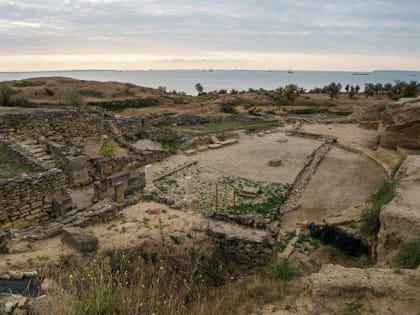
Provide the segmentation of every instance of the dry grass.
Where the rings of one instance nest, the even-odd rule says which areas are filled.
[[[200,245],[183,254],[175,251],[168,246],[159,252],[155,251],[134,250],[129,252],[100,253],[83,267],[76,261],[64,261],[60,272],[61,278],[59,288],[52,293],[46,303],[37,310],[38,314],[143,314],[189,314],[206,315],[229,314],[248,314],[264,304],[279,302],[287,295],[298,293],[283,280],[273,277],[272,268],[266,268],[251,276],[238,280],[237,276],[231,281],[232,274],[226,275],[222,261],[213,261],[202,252],[203,244]],[[219,271],[224,274],[226,281],[223,286],[213,286],[213,276]]]

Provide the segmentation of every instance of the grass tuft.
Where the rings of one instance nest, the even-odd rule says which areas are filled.
[[[381,183],[376,191],[370,196],[368,200],[369,206],[363,211],[362,216],[362,221],[361,230],[364,234],[369,235],[375,235],[379,232],[380,226],[380,212],[382,207],[390,202],[394,198],[395,194],[395,189],[397,181],[394,179],[386,179]]]
[[[416,269],[420,264],[420,237],[411,241],[407,242],[401,246],[399,253],[397,254],[396,261],[396,265],[398,268],[409,269]]]

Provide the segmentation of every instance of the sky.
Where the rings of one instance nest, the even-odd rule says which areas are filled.
[[[269,69],[370,71],[375,70],[420,70],[420,0],[383,1],[379,0],[326,1],[322,0],[239,0],[235,1],[229,0],[136,0],[0,0],[0,72],[9,71],[63,70],[76,69],[117,69],[122,70],[155,69]]]

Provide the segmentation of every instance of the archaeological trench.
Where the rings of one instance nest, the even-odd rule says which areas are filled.
[[[192,117],[153,115],[126,118],[104,110],[38,109],[0,114],[0,149],[13,159],[25,164],[27,171],[0,179],[0,314],[30,314],[30,305],[48,295],[47,291],[27,287],[31,280],[41,282],[40,271],[44,265],[57,264],[61,255],[95,252],[101,248],[138,246],[149,232],[147,227],[134,229],[134,223],[124,223],[128,233],[116,236],[111,234],[111,226],[126,215],[134,221],[160,213],[162,220],[174,220],[192,230],[205,234],[218,247],[243,271],[268,264],[277,257],[299,259],[311,271],[299,280],[303,289],[293,302],[269,312],[273,314],[339,314],[342,305],[363,295],[364,311],[376,314],[420,314],[420,269],[395,269],[392,262],[403,244],[420,236],[420,102],[393,104],[379,111],[371,110],[359,118],[305,123],[298,122],[252,132],[237,131],[184,137],[176,156],[159,145],[177,137],[174,126],[190,125],[195,123]],[[362,211],[368,198],[380,181],[391,177],[398,182],[393,200],[381,209],[379,234],[368,238],[359,231]],[[325,260],[317,246],[331,251],[356,246],[352,253],[362,252],[375,263],[365,268]],[[118,146],[117,154],[98,154],[100,141],[111,141]],[[336,234],[329,242],[318,242],[309,235],[321,235],[324,228]]]

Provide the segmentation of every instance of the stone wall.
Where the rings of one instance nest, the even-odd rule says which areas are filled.
[[[209,236],[214,240],[217,250],[223,254],[223,258],[227,260],[227,262],[236,264],[237,267],[243,269],[251,269],[269,263],[273,258],[275,243],[275,239],[269,231],[249,228],[235,224],[213,220],[209,220],[200,228],[206,231]]]
[[[78,110],[58,110],[50,111],[41,110],[32,112],[0,115],[0,134],[13,137],[41,135],[47,138],[64,138],[87,137],[104,134],[105,128],[104,126],[105,122],[103,113],[98,111]]]
[[[121,173],[119,172],[134,170],[140,166],[135,157],[129,156],[124,157],[103,157],[91,158],[89,161],[92,167],[92,172],[91,176],[96,180],[104,179],[114,174]]]
[[[10,179],[0,180],[0,228],[8,229],[9,228],[22,228],[49,220],[49,219],[58,215],[60,210],[53,206],[54,202],[63,199],[66,195],[66,180],[62,171],[57,169],[53,169],[48,171],[29,175],[25,175]]]
[[[109,199],[113,200],[117,202],[121,202],[125,199],[126,194],[133,190],[138,189],[144,188],[145,184],[145,176],[143,172],[122,172],[120,173],[101,180],[94,183],[94,192],[93,201],[96,202],[100,200]]]

